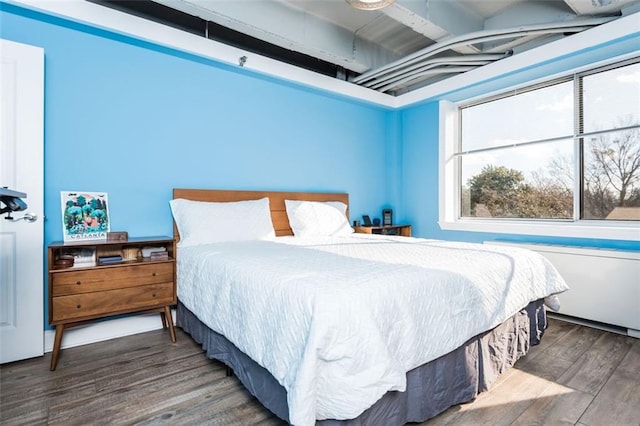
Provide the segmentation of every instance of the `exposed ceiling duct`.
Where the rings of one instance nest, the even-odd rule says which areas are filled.
[[[565,23],[546,25],[532,25],[509,29],[489,30],[476,32],[456,37],[437,43],[380,68],[367,72],[350,80],[360,85],[384,92],[393,91],[409,87],[426,79],[442,75],[454,74],[464,72],[511,55],[510,49],[520,44],[531,42],[536,39],[559,33],[563,34],[576,33],[612,20],[614,18],[593,18]],[[476,46],[480,44],[505,40],[509,42],[489,49],[480,54],[474,54],[443,58],[437,58],[436,55],[464,46]]]
[[[640,0],[350,0],[87,0],[160,22],[227,44],[391,95],[400,95],[456,75],[571,35],[640,10]],[[364,10],[357,10],[358,2]]]

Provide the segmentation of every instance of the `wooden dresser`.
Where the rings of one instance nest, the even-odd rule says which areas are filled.
[[[48,246],[48,303],[49,323],[56,326],[55,337],[50,369],[55,370],[58,360],[63,333],[66,328],[84,324],[89,321],[114,315],[145,312],[159,312],[164,327],[169,329],[172,342],[176,340],[170,307],[177,303],[176,288],[176,264],[175,260],[176,246],[175,240],[169,237],[146,237],[144,238],[131,238],[126,241],[89,241],[77,243],[54,242]],[[71,267],[61,267],[56,264],[56,260],[69,255],[88,252],[94,254],[95,264],[82,259]],[[167,257],[142,257],[143,249],[148,247],[163,248],[167,252]],[[98,257],[115,256],[123,256],[123,260],[102,264],[98,262]]]

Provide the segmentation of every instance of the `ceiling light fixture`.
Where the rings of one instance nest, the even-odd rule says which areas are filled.
[[[394,3],[397,0],[345,0],[349,5],[357,9],[362,10],[378,10],[386,7]]]

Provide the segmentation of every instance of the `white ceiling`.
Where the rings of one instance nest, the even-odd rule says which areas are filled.
[[[152,0],[155,2],[251,36],[282,48],[301,53],[341,67],[345,71],[335,76],[378,91],[398,95],[477,67],[575,33],[640,10],[640,0],[398,0],[392,5],[377,11],[363,11],[354,9],[342,0]]]

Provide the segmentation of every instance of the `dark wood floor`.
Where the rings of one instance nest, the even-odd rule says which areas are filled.
[[[50,353],[43,357],[0,366],[0,425],[62,424],[67,425],[177,424],[238,425],[278,425],[282,424],[250,396],[234,377],[226,377],[224,365],[207,359],[189,336],[178,330],[177,343],[171,344],[166,331],[160,330],[64,350],[56,371],[49,372]],[[543,341],[484,393],[470,403],[456,406],[422,425],[452,424],[523,425],[572,424],[593,426],[608,425],[640,425],[640,340],[552,319]]]

